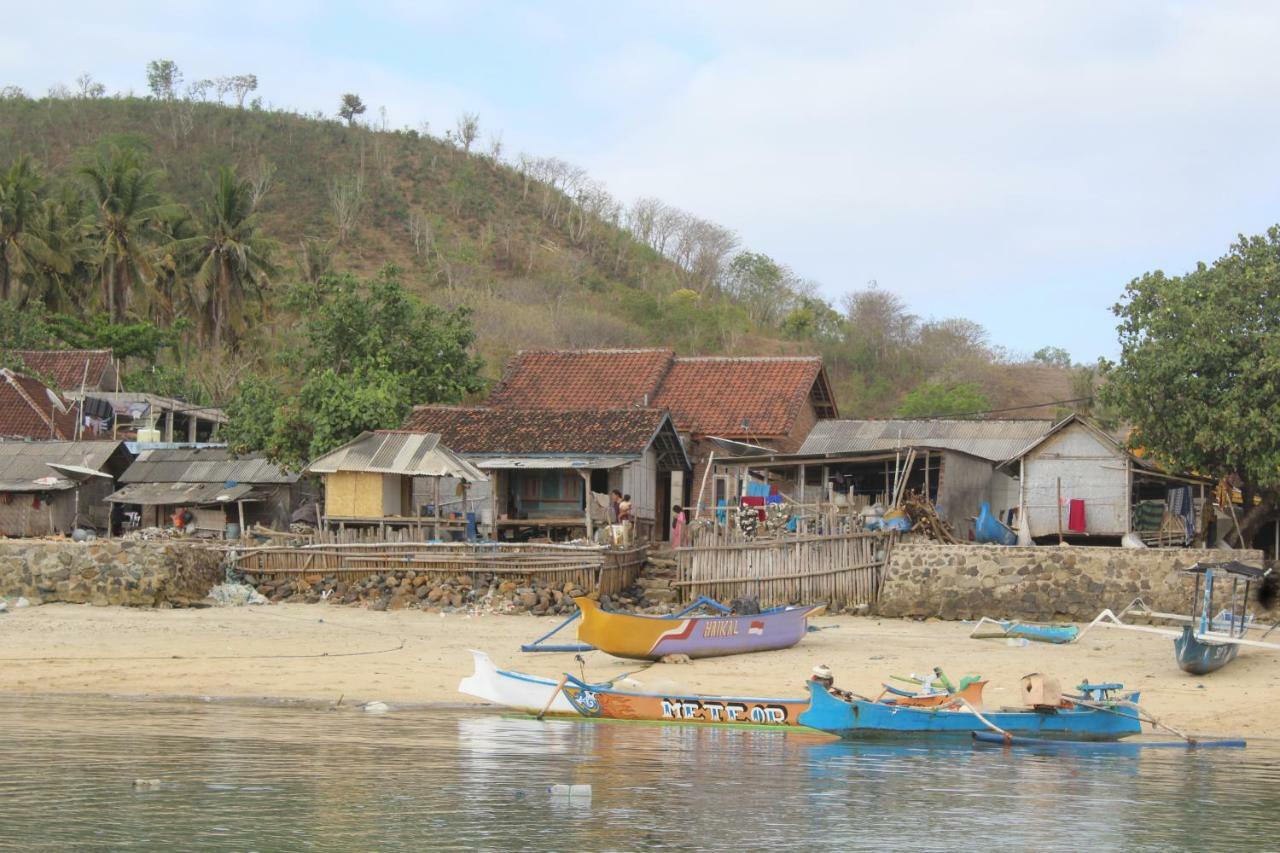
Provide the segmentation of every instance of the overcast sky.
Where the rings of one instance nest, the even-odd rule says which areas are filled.
[[[1221,255],[1239,232],[1258,233],[1280,219],[1276,203],[1280,179],[1280,4],[1269,2],[819,3],[682,2],[633,4],[549,3],[414,2],[354,4],[220,1],[181,4],[59,3],[59,14],[29,2],[7,12],[0,36],[0,85],[18,85],[37,95],[86,71],[115,90],[145,91],[144,65],[152,58],[174,58],[189,79],[253,71],[267,104],[334,113],[340,93],[356,90],[370,106],[369,120],[384,106],[391,124],[443,131],[463,109],[479,113],[483,132],[501,132],[507,152],[557,156],[585,167],[624,201],[652,195],[735,230],[745,245],[781,260],[835,299],[873,279],[925,317],[965,316],[985,324],[995,343],[1026,353],[1047,344],[1065,347],[1080,361],[1114,353],[1115,322],[1109,311],[1128,280],[1152,268],[1174,273]]]

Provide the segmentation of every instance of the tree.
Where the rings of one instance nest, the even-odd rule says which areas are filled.
[[[285,298],[285,305],[304,313],[304,347],[300,353],[283,355],[279,367],[302,377],[296,394],[282,394],[279,388],[259,376],[242,381],[228,410],[230,421],[224,435],[237,451],[262,450],[278,460],[295,467],[349,440],[363,431],[400,425],[414,404],[457,401],[481,389],[480,361],[470,353],[475,337],[468,309],[445,310],[418,301],[403,288],[395,268],[387,267],[373,280],[363,285],[350,275],[323,278],[318,282],[295,285]]]
[[[258,78],[253,74],[236,75],[226,79],[227,88],[235,98],[238,108],[243,108],[246,97],[258,88]]]
[[[1062,348],[1053,346],[1045,346],[1035,352],[1032,356],[1033,361],[1048,366],[1066,369],[1071,368],[1073,363],[1069,352]]]
[[[465,152],[469,152],[479,134],[479,119],[478,114],[465,112],[457,117],[454,132],[454,138]]]
[[[353,127],[357,116],[366,112],[367,108],[359,96],[354,93],[347,93],[342,95],[338,112],[339,116],[347,121],[349,127]]]
[[[183,76],[176,63],[171,60],[164,59],[150,61],[146,68],[146,72],[148,87],[156,100],[171,101],[176,99]]]
[[[936,382],[924,382],[909,391],[900,401],[896,414],[900,417],[922,418],[951,416],[981,412],[989,407],[988,401],[980,386],[974,382],[950,385]]]
[[[90,74],[84,73],[76,79],[77,88],[79,97],[85,99],[97,99],[102,97],[106,94],[106,89],[105,85],[94,80]]]
[[[159,173],[148,168],[141,154],[133,148],[121,148],[113,145],[99,150],[95,158],[80,168],[79,173],[86,183],[97,214],[93,236],[97,247],[97,257],[104,307],[112,323],[123,321],[134,285],[151,277],[152,268],[145,243],[155,232],[156,224],[163,215],[174,211],[174,206],[163,204],[156,188]]]
[[[726,292],[744,305],[752,321],[760,325],[771,325],[776,322],[785,306],[794,300],[796,295],[793,285],[795,279],[790,270],[780,265],[767,255],[750,251],[738,253],[729,264],[725,277],[724,285]]]
[[[1101,398],[1136,428],[1132,441],[1144,448],[1148,456],[1172,468],[1230,480],[1241,490],[1244,500],[1237,544],[1248,546],[1259,529],[1280,514],[1280,387],[1275,380],[1280,371],[1280,225],[1259,236],[1242,237],[1212,265],[1201,264],[1187,274],[1171,277],[1155,270],[1131,281],[1113,311],[1119,319],[1119,363],[1107,364]]]
[[[245,329],[245,303],[251,295],[260,297],[274,268],[269,261],[273,246],[258,234],[256,218],[253,213],[254,192],[251,182],[238,177],[233,168],[221,167],[214,182],[212,198],[205,208],[199,235],[176,241],[170,245],[176,257],[193,257],[198,265],[189,282],[189,299],[200,319],[200,338],[217,348],[226,342],[236,346]]]
[[[29,156],[23,155],[18,158],[5,174],[0,175],[0,300],[8,301],[13,291],[14,279],[32,275],[41,264],[64,266],[65,262],[55,256],[36,227],[43,181]]]

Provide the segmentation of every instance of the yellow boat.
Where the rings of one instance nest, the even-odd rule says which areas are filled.
[[[594,599],[579,597],[574,599],[582,614],[577,636],[580,640],[617,657],[657,660],[667,655],[680,654],[693,658],[720,656],[787,648],[797,644],[807,631],[807,619],[824,611],[826,605],[785,606],[750,615],[700,616],[646,616],[604,611]]]

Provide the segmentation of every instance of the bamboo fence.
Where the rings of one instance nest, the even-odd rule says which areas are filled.
[[[587,546],[532,543],[451,543],[378,540],[374,541],[332,542],[303,545],[276,545],[232,550],[229,558],[240,572],[265,577],[312,576],[336,576],[348,581],[395,571],[411,571],[426,575],[431,582],[439,582],[462,575],[473,578],[481,573],[515,581],[539,579],[559,587],[570,583],[584,590],[613,595],[634,584],[642,571],[648,552],[644,546],[622,549]]]
[[[823,602],[848,606],[875,603],[895,534],[884,532],[861,532],[826,536],[790,536],[785,538],[736,543],[697,545],[675,550],[678,580],[673,583],[685,601],[704,595],[726,601],[746,595],[756,596],[762,606]]]

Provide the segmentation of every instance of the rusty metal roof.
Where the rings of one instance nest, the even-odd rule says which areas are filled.
[[[307,468],[308,473],[365,472],[410,476],[448,476],[474,483],[487,481],[487,476],[474,466],[441,444],[439,433],[400,431],[365,432],[352,441],[312,462]]]
[[[885,419],[877,420],[830,419],[817,422],[797,454],[834,454],[896,449],[911,446],[926,446],[959,451],[995,462],[1001,462],[1018,454],[1053,428],[1055,422],[1048,420]]]

